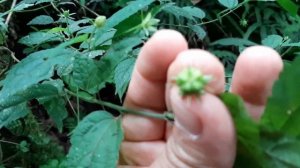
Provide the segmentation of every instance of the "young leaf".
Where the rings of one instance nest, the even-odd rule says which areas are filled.
[[[237,6],[239,2],[237,1],[239,0],[218,0],[219,2],[219,3],[228,8],[231,9]]]
[[[95,111],[90,114],[83,119],[75,129],[71,137],[71,142],[72,146],[67,157],[67,161],[68,167],[98,167],[109,168],[116,167],[118,162],[119,156],[119,152],[120,144],[123,138],[123,133],[121,127],[121,123],[120,119],[116,119],[109,113],[105,111]]]
[[[52,24],[54,22],[53,18],[47,15],[41,15],[39,16],[38,16],[31,20],[27,25],[45,25]]]
[[[121,99],[126,90],[128,85],[131,78],[131,74],[134,66],[135,60],[135,58],[129,58],[127,59],[126,59],[120,63],[118,65],[115,70],[114,75],[114,82],[116,87],[116,91],[118,94],[120,99]]]

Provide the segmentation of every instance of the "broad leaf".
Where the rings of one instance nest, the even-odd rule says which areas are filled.
[[[119,156],[119,152],[120,144],[123,138],[120,119],[116,119],[110,114],[105,111],[95,111],[90,114],[83,119],[75,129],[71,137],[71,143],[72,145],[67,158],[68,167],[96,167],[111,168],[116,167],[118,162]]]
[[[128,85],[131,78],[131,74],[134,66],[135,60],[135,58],[130,58],[126,59],[120,63],[118,65],[115,70],[114,81],[116,87],[116,91],[118,94],[120,99],[121,99],[126,90]]]
[[[297,136],[300,135],[299,125],[300,117],[300,91],[299,93],[300,80],[294,80],[299,78],[300,74],[300,68],[299,70],[300,63],[300,59],[295,60],[290,66],[285,66],[284,70],[281,74],[279,80],[273,85],[272,96],[268,100],[265,111],[262,117],[262,122],[263,126],[269,129],[277,131],[281,131],[289,135]]]

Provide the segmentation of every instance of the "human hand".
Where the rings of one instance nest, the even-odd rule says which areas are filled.
[[[126,115],[123,120],[123,127],[125,134],[125,139],[121,146],[121,164],[126,166],[118,166],[121,168],[136,168],[140,167],[163,168],[202,168],[215,167],[228,168],[232,167],[235,159],[236,145],[235,129],[230,114],[225,106],[219,99],[217,95],[223,92],[225,84],[224,68],[218,59],[208,52],[198,49],[188,50],[187,42],[178,32],[170,30],[161,30],[156,33],[143,47],[137,60],[124,104],[127,107],[141,109],[149,109],[155,111],[162,112],[167,109],[172,110],[175,114],[175,121],[174,125],[158,119],[151,119],[138,116]],[[267,98],[271,92],[272,85],[277,78],[283,66],[280,56],[270,48],[259,46],[249,48],[242,52],[237,61],[233,75],[231,91],[239,95],[243,98],[251,116],[258,120],[264,108]],[[205,74],[212,76],[214,80],[209,83],[207,87],[207,92],[199,98],[191,97],[183,98],[180,94],[176,85],[172,84],[172,79],[186,67],[195,67]]]

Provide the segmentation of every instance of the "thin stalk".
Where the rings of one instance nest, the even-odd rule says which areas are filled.
[[[174,121],[174,117],[173,113],[169,112],[159,113],[147,111],[140,111],[123,107],[109,102],[98,100],[93,98],[89,98],[83,97],[74,93],[69,90],[65,89],[65,92],[70,95],[78,97],[80,99],[90,103],[97,104],[111,108],[118,111],[123,114],[129,114],[153,118],[164,120],[172,122]]]

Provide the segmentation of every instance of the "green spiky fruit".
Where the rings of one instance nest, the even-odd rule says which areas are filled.
[[[176,76],[175,81],[180,90],[181,95],[185,96],[188,95],[200,95],[204,93],[205,86],[210,82],[212,78],[211,76],[203,75],[199,70],[195,68],[190,67],[186,69],[185,69]]]

